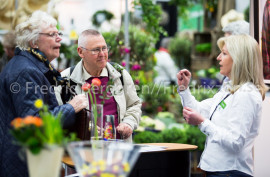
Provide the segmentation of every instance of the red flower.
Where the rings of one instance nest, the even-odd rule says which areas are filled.
[[[162,112],[163,108],[160,106],[157,107],[157,112]]]
[[[82,89],[84,92],[88,92],[88,91],[91,87],[92,86],[88,83],[86,83],[82,85]]]
[[[92,80],[92,84],[96,86],[100,86],[101,84],[101,83],[100,79],[96,78],[95,78]]]

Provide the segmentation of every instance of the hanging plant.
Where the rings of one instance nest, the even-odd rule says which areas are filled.
[[[109,21],[114,18],[114,15],[110,12],[106,10],[101,10],[97,11],[93,16],[92,19],[92,24],[97,27],[100,27],[103,22],[105,21]]]
[[[181,16],[179,17],[187,19],[189,18],[188,13],[189,13],[188,10],[190,8],[194,5],[198,4],[202,4],[203,2],[203,0],[171,0],[168,2],[172,5],[176,5],[178,8],[178,16]]]
[[[159,40],[159,39],[160,34],[164,34],[162,35],[167,36],[167,34],[164,29],[160,26],[160,22],[162,13],[161,7],[158,5],[153,4],[152,0],[135,0],[134,3],[135,6],[141,7],[142,12],[143,12],[142,16],[142,20],[146,23],[146,29],[145,29],[148,33],[152,34],[156,41]]]

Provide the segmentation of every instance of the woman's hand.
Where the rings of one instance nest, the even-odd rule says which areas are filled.
[[[194,125],[198,125],[202,123],[205,119],[206,118],[204,118],[198,113],[190,108],[186,107],[184,107],[183,110],[183,114],[184,118],[188,124]]]
[[[125,123],[120,123],[117,127],[116,129],[118,132],[123,138],[124,139],[126,139],[130,137],[133,131],[130,125],[129,125]]]
[[[177,74],[177,75],[179,90],[182,91],[188,88],[189,82],[190,82],[191,74],[187,69],[182,69],[184,70],[180,70]]]
[[[88,102],[85,94],[79,94],[81,95],[76,95],[70,102],[69,100],[69,104],[71,104],[75,111],[75,113],[77,113],[83,109],[87,107]]]

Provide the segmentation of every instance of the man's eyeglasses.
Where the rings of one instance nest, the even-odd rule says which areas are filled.
[[[80,46],[81,48],[87,50],[87,51],[91,51],[92,54],[95,55],[99,54],[101,51],[104,52],[108,52],[109,51],[111,47],[110,46],[102,47],[102,48],[88,49],[84,47]]]
[[[42,35],[47,35],[47,36],[55,38],[59,36],[62,37],[63,35],[63,33],[61,32],[55,32],[51,33],[38,33]]]

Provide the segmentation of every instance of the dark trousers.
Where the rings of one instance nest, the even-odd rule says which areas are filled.
[[[235,170],[231,170],[233,171],[228,171],[212,172],[206,172],[206,177],[252,177],[252,176],[242,172]]]

